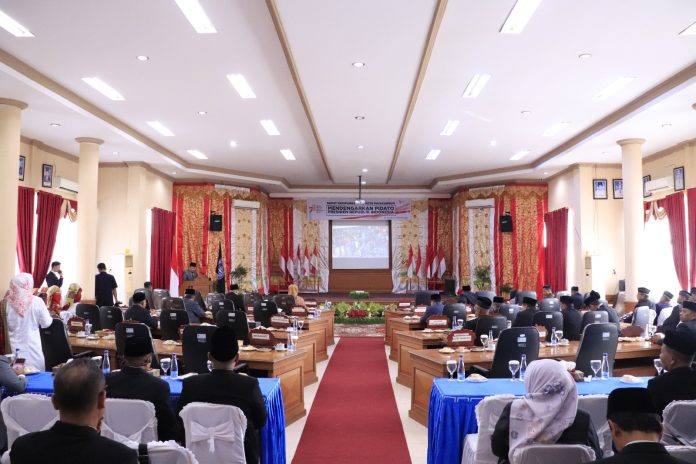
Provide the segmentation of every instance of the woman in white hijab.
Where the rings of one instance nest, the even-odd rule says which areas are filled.
[[[520,448],[532,444],[580,444],[590,446],[594,450],[597,459],[601,458],[602,454],[597,436],[589,414],[577,408],[577,393],[575,381],[560,362],[549,359],[533,361],[527,369],[524,380],[527,393],[525,397],[515,399],[505,407],[495,427],[491,442],[493,454],[499,457],[499,463],[514,462],[513,457]]]
[[[9,292],[7,298],[7,320],[10,343],[13,353],[19,348],[21,357],[25,358],[25,365],[33,367],[42,371],[45,369],[45,364],[40,336],[39,328],[45,328],[51,325],[53,321],[44,302],[38,297],[32,295],[33,279],[31,275],[26,273],[20,273],[11,279]]]

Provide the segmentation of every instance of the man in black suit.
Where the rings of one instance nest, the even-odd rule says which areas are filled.
[[[54,407],[59,411],[59,420],[48,430],[26,434],[15,441],[9,453],[12,464],[34,464],[38,463],[69,464],[138,464],[138,457],[135,451],[122,444],[99,435],[99,427],[104,416],[106,396],[104,375],[90,358],[78,358],[62,367],[57,373],[54,380],[54,393],[51,399]]]
[[[145,324],[152,329],[157,329],[157,320],[151,315],[149,310],[146,309],[147,300],[144,292],[135,292],[132,297],[133,303],[125,313],[124,316],[124,320],[134,320]]]
[[[685,301],[682,305],[680,312],[680,322],[675,330],[678,332],[681,332],[689,334],[696,341],[696,302],[690,301]]]
[[[504,298],[501,296],[495,296],[492,301],[492,305],[490,311],[489,310],[489,315],[501,315],[500,311],[501,307],[505,302]]]
[[[673,401],[680,400],[696,400],[696,372],[690,368],[696,352],[696,341],[684,332],[671,331],[666,333],[660,352],[660,359],[666,372],[650,380],[647,387],[651,395],[657,411],[662,414],[666,406]]]
[[[662,325],[657,328],[657,333],[665,333],[670,330],[675,330],[680,321],[680,317],[679,315],[684,301],[688,301],[690,298],[690,293],[685,290],[681,290],[678,295],[677,300],[677,304],[672,308],[671,313],[663,322]]]
[[[655,305],[649,298],[650,290],[644,287],[639,287],[637,295],[637,303],[635,307],[641,307],[646,306],[651,309],[655,309]]]
[[[205,313],[201,306],[196,300],[196,293],[194,289],[186,289],[184,299],[183,298],[184,307],[188,315],[190,323],[200,323],[202,318],[205,317]]]
[[[47,287],[55,286],[62,287],[63,283],[63,275],[61,269],[60,270],[61,263],[57,261],[51,262],[51,270],[47,274],[45,278]]]
[[[476,305],[477,297],[475,293],[471,291],[471,286],[465,284],[462,288],[462,293],[458,299],[458,303],[462,303],[468,305]]]
[[[617,325],[617,327],[620,331],[620,323],[618,315],[615,309],[610,307],[605,304],[600,304],[600,296],[598,292],[591,290],[589,295],[584,301],[584,305],[594,311],[604,311],[608,313],[608,321]]]
[[[111,373],[106,376],[106,384],[109,398],[137,399],[150,402],[154,405],[157,421],[158,437],[160,441],[173,440],[183,441],[180,429],[180,424],[170,405],[170,391],[169,384],[165,381],[153,376],[147,372],[152,361],[152,347],[151,340],[146,337],[132,337],[126,339],[123,358],[120,371]]]
[[[582,322],[582,313],[574,307],[574,301],[572,296],[564,295],[560,297],[560,306],[563,317],[563,331],[564,337],[571,341],[580,339]]]
[[[113,275],[108,274],[106,266],[104,263],[100,263],[96,266],[99,272],[95,277],[95,293],[97,306],[111,306],[118,305],[119,303],[116,290],[118,286]]]
[[[662,424],[659,415],[655,409],[647,389],[641,388],[618,388],[611,392],[608,399],[607,412],[607,417],[611,431],[614,445],[619,452],[611,457],[599,460],[594,462],[605,464],[686,464],[686,462],[671,456],[660,442],[662,434]]]
[[[579,287],[577,286],[572,286],[571,289],[571,296],[573,300],[573,305],[577,310],[581,310],[584,306],[584,300],[583,296],[579,291]]]
[[[258,383],[255,378],[236,373],[233,369],[238,360],[238,343],[233,329],[229,327],[220,327],[213,333],[208,358],[212,361],[213,369],[211,373],[198,375],[184,380],[180,401],[181,410],[188,404],[194,402],[203,402],[235,406],[241,409],[247,419],[247,428],[244,441],[245,454],[247,463],[258,463],[260,454],[259,430],[265,425],[267,418],[267,413],[264,401]]]
[[[243,295],[240,292],[238,284],[231,284],[229,293],[225,294],[225,299],[233,301],[235,311],[236,310],[246,312],[246,308],[245,308]]]
[[[512,324],[512,327],[534,327],[533,321],[534,317],[537,311],[536,307],[537,303],[536,299],[529,297],[524,297],[522,302],[522,306],[523,310],[518,313],[515,319]]]

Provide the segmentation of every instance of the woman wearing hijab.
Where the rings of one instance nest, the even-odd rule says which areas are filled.
[[[53,320],[50,315],[46,306],[42,300],[32,294],[33,279],[30,273],[20,273],[11,279],[7,300],[7,318],[8,330],[12,352],[19,349],[21,357],[25,358],[25,364],[41,371],[45,370],[45,364],[40,337],[39,328],[46,328],[50,326]]]
[[[579,444],[592,447],[598,460],[602,455],[597,436],[589,414],[577,408],[577,393],[575,381],[559,361],[548,359],[533,361],[527,369],[524,380],[527,393],[525,397],[515,399],[505,407],[495,427],[491,442],[492,451],[499,459],[498,463],[509,463],[516,451],[524,446],[534,444]]]
[[[306,308],[306,304],[303,298],[299,296],[299,290],[297,285],[293,284],[292,284],[288,286],[288,294],[294,297],[294,302],[295,306],[302,307]]]
[[[61,288],[55,285],[48,288],[47,293],[47,301],[46,305],[50,315],[55,318],[59,317],[61,310]]]

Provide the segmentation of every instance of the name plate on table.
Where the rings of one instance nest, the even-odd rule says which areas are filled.
[[[306,306],[311,307],[316,307],[318,303],[314,300],[305,299],[305,302]]]
[[[85,320],[81,318],[77,317],[72,317],[68,322],[68,328],[69,332],[74,333],[80,332],[85,330]]]
[[[247,314],[253,314],[253,306],[247,306]]]
[[[277,315],[271,317],[271,326],[275,328],[286,328],[290,325],[290,321],[288,317],[284,315]]]
[[[414,311],[414,314],[421,315],[425,314],[427,307],[425,306],[417,306]]]
[[[537,325],[535,326],[539,333],[539,337],[540,341],[546,341],[547,332],[545,327],[543,326]]]
[[[254,329],[249,332],[249,338],[251,346],[262,347],[271,347],[275,345],[275,338],[271,332],[265,329]]]
[[[472,346],[474,345],[475,337],[475,332],[465,329],[453,331],[448,335],[447,340],[447,346],[453,347]]]
[[[398,304],[398,308],[410,308],[410,302],[399,302]]]
[[[449,327],[449,319],[445,316],[432,316],[427,319],[427,328],[438,328],[440,329]]]
[[[306,316],[307,310],[306,312],[305,308],[298,306],[296,306],[292,308],[292,314],[295,315],[302,316],[302,317]]]

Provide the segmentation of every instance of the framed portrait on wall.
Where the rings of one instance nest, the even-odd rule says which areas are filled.
[[[52,188],[53,169],[53,165],[43,164],[42,167],[42,187],[48,188]]]
[[[20,155],[19,160],[19,170],[18,177],[19,181],[24,181],[26,159],[25,156]]]
[[[648,183],[651,179],[651,175],[645,175],[647,176],[643,176],[643,184],[644,198],[646,198],[652,196],[652,193],[647,191],[647,181]]]
[[[684,165],[680,167],[673,168],[674,191],[683,191],[685,188]]]
[[[593,199],[608,199],[607,179],[593,179]]]
[[[616,199],[623,199],[623,183],[622,179],[613,179],[613,198]]]

